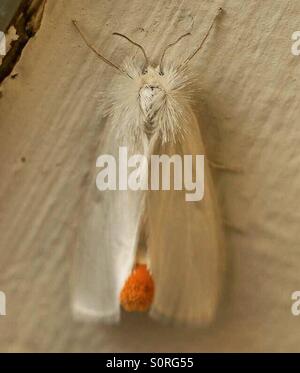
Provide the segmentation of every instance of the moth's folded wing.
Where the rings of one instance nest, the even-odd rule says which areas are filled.
[[[184,324],[204,326],[211,323],[215,316],[221,292],[225,261],[224,240],[216,197],[209,169],[205,161],[204,183],[204,197],[201,201],[189,202],[185,200],[185,190],[179,191],[150,191],[147,202],[150,232],[148,246],[152,271],[155,284],[155,295],[150,314],[153,318]],[[195,118],[185,142],[167,150],[170,155],[174,154],[189,155],[204,154],[204,150],[201,135]],[[195,171],[193,167],[193,177],[195,177]]]
[[[72,308],[75,319],[84,320],[93,320],[111,323],[118,322],[120,317],[119,293],[131,271],[134,261],[138,227],[143,204],[143,193],[128,191],[99,191],[96,186],[96,170],[87,187],[89,189],[86,196],[83,209],[83,216],[79,230],[79,237],[73,261],[72,280],[73,293]]]

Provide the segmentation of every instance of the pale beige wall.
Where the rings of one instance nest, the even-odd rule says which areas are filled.
[[[300,0],[228,0],[224,1],[192,0],[177,1],[159,0],[48,0],[42,25],[36,37],[31,40],[15,70],[19,75],[15,80],[9,79],[3,84],[0,102],[0,196],[1,200],[0,223],[0,289],[7,293],[7,317],[0,317],[0,351],[13,351],[300,351],[300,319],[291,315],[291,292],[300,289],[300,162],[299,93],[300,59],[291,54],[291,33],[300,28]],[[104,124],[97,114],[99,92],[109,87],[114,71],[102,63],[86,49],[71,25],[71,19],[76,18],[101,50],[117,62],[135,50],[110,35],[114,31],[123,32],[142,43],[153,56],[158,56],[162,47],[184,32],[191,31],[193,35],[172,52],[174,57],[187,53],[199,42],[216,10],[221,4],[226,11],[202,52],[193,61],[193,68],[199,75],[199,115],[202,119],[202,128],[211,156],[229,164],[241,164],[245,170],[242,174],[216,173],[225,218],[235,228],[227,230],[227,238],[234,255],[234,273],[232,277],[232,289],[216,327],[204,332],[163,327],[144,316],[125,316],[120,327],[76,324],[72,321],[69,309],[68,275],[71,251],[75,244],[77,226],[81,224],[79,199],[84,192],[86,175],[95,159],[95,152]]]

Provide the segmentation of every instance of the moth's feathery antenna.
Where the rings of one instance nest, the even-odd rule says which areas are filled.
[[[180,36],[175,42],[171,43],[168,45],[167,45],[162,54],[159,65],[160,71],[162,74],[163,61],[166,53],[169,48],[175,45],[183,38],[192,34],[190,32]]]
[[[133,79],[132,78],[127,72],[123,70],[119,67],[107,59],[99,53],[96,49],[88,40],[83,33],[78,25],[77,21],[73,20],[72,21],[72,22],[78,32],[88,47],[101,59],[110,66],[116,69],[123,74],[126,74],[129,78]]]
[[[200,50],[204,44],[210,33],[214,25],[216,20],[218,17],[223,11],[223,9],[221,8],[219,8],[217,13],[214,18],[211,24],[202,41],[197,49],[179,66],[179,70],[180,69],[186,65]]]
[[[134,45],[138,47],[142,52],[145,58],[145,62],[146,66],[145,67],[146,69],[149,65],[149,59],[143,47],[139,44],[135,42],[125,35],[117,32],[114,32],[113,35],[119,36],[124,38]]]

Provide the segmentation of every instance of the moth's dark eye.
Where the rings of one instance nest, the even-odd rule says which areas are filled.
[[[161,70],[159,73],[160,76],[163,76],[164,74]]]

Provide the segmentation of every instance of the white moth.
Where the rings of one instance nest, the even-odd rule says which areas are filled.
[[[223,282],[225,257],[224,239],[217,201],[209,167],[206,159],[205,164],[205,191],[203,200],[188,203],[184,197],[185,190],[153,191],[142,191],[122,190],[99,192],[93,179],[86,196],[85,209],[85,223],[80,232],[79,248],[75,256],[73,304],[73,312],[77,319],[116,322],[120,320],[120,292],[136,261],[142,257],[150,269],[155,285],[154,297],[149,313],[151,317],[165,321],[189,325],[206,326],[214,320],[219,303]],[[117,154],[120,146],[126,146],[131,154],[143,154],[149,157],[154,154],[181,155],[206,154],[196,117],[191,108],[192,91],[186,66],[201,48],[214,24],[216,16],[199,47],[179,66],[164,63],[166,51],[183,37],[166,47],[157,67],[151,65],[143,48],[125,36],[120,34],[139,48],[145,57],[145,64],[141,67],[132,60],[127,60],[120,68],[102,56],[87,40],[74,20],[74,24],[88,46],[104,61],[120,73],[116,83],[105,97],[107,105],[106,113],[109,118],[110,132],[103,142],[102,153]],[[148,175],[145,167],[144,179]],[[145,238],[143,246],[141,237]]]

